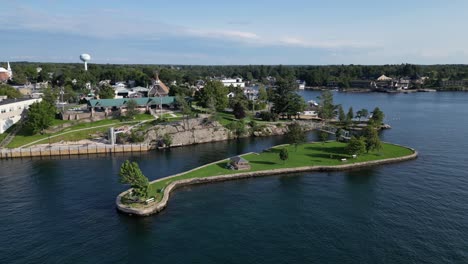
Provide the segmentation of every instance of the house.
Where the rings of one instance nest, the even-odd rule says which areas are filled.
[[[376,79],[378,80],[376,81],[390,81],[393,79],[390,77],[385,76],[387,75],[382,75]]]
[[[42,98],[35,98],[13,99],[8,99],[4,96],[0,98],[0,134],[4,133],[10,127],[21,119],[23,114],[33,103],[42,101]]]
[[[242,81],[242,78],[238,78],[232,79],[225,78],[220,81],[222,82],[224,86],[228,87],[232,85],[232,86],[237,87],[244,88],[245,86],[245,82]]]
[[[306,82],[302,80],[296,80],[296,84],[298,85],[298,89],[303,90],[304,90],[306,86]]]
[[[152,84],[149,90],[148,95],[150,97],[154,97],[167,96],[169,93],[169,89],[159,78],[158,73],[155,73],[155,75],[153,79],[152,80]]]
[[[230,162],[229,163],[232,167],[233,169],[238,170],[250,170],[251,167],[248,161],[243,158],[239,156],[234,157],[230,158]]]

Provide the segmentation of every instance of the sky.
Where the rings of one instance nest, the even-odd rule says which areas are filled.
[[[292,65],[367,64],[398,64],[403,63],[426,64],[466,64],[468,60],[468,15],[468,0],[394,0],[390,1],[372,0],[268,0],[238,0],[234,1],[194,0],[83,0],[79,1],[43,0],[0,0],[0,61],[79,62],[80,53],[89,53],[92,57],[91,63],[139,64],[247,65],[251,64]]]

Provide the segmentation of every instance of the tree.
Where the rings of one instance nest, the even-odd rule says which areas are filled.
[[[321,131],[319,133],[319,140],[323,143],[324,143],[328,140],[329,136],[329,134],[327,132]]]
[[[236,102],[233,108],[233,113],[236,119],[241,119],[245,118],[246,115],[243,104],[242,103],[238,101],[239,102]]]
[[[275,88],[271,88],[271,100],[273,104],[272,112],[277,114],[281,114],[283,115],[287,114],[289,119],[292,115],[296,116],[298,112],[303,111],[305,103],[302,97],[296,93],[296,84],[291,80],[287,79],[285,80],[279,80]]]
[[[27,114],[27,118],[25,123],[25,127],[31,134],[42,133],[47,128],[51,125],[55,117],[56,110],[55,106],[44,100],[43,101],[34,103],[30,106]]]
[[[325,121],[326,122],[336,117],[336,112],[337,106],[333,104],[333,95],[331,91],[327,90],[326,90],[321,93],[321,94],[319,98],[320,100],[320,104],[318,113],[320,118],[324,119]]]
[[[227,96],[229,92],[228,88],[224,86],[221,82],[217,81],[209,81],[201,91],[198,95],[198,99],[200,103],[203,107],[208,107],[212,103],[214,107],[217,111],[223,111],[228,105],[228,98]]]
[[[361,119],[362,118],[367,118],[368,114],[369,114],[367,109],[362,109],[357,112],[357,116],[359,119],[360,121]]]
[[[371,119],[376,126],[380,126],[383,123],[384,117],[385,116],[383,112],[377,107],[373,110]]]
[[[288,150],[285,148],[281,148],[281,149],[279,153],[279,158],[283,161],[283,165],[285,162],[289,157]]]
[[[23,97],[23,95],[16,89],[8,85],[4,84],[0,84],[0,95],[3,95],[10,99],[19,98]]]
[[[134,118],[138,113],[139,115],[139,110],[137,109],[138,105],[136,101],[133,99],[131,99],[127,101],[126,106],[127,110],[126,111],[126,117],[129,119],[134,119]]]
[[[176,100],[178,108],[180,109],[182,114],[184,118],[184,125],[186,129],[190,129],[189,122],[189,118],[192,114],[192,109],[188,101],[182,96],[178,95],[177,97],[176,95]],[[186,126],[185,124],[186,122]]]
[[[172,144],[173,143],[172,138],[173,137],[169,134],[164,134],[163,139],[162,137],[162,141],[164,145],[164,146],[169,148]]]
[[[258,100],[264,102],[266,102],[268,99],[268,95],[266,89],[264,85],[261,85],[258,91]]]
[[[113,88],[111,86],[107,85],[103,85],[103,86],[99,88],[99,90],[98,94],[100,99],[113,99],[115,96],[115,92]]]
[[[341,123],[344,123],[346,120],[346,115],[344,111],[342,106],[340,104],[338,107],[338,118]]]
[[[148,191],[149,183],[148,178],[144,176],[136,162],[131,162],[127,160],[120,166],[119,178],[119,182],[123,184],[130,184],[133,190],[132,193],[135,196],[140,199],[145,199],[148,195]]]
[[[347,120],[352,121],[352,120],[354,117],[354,112],[352,107],[349,108],[346,118],[347,116]]]
[[[345,148],[346,153],[347,153],[350,155],[360,155],[366,152],[366,143],[364,139],[360,137],[354,137],[353,135],[349,141],[346,147]]]
[[[362,130],[364,139],[365,137],[366,151],[369,152],[375,150],[379,150],[383,147],[382,146],[377,130],[372,126],[367,126]]]
[[[288,131],[286,134],[287,141],[295,146],[295,150],[297,150],[297,146],[302,143],[306,143],[306,136],[305,132],[301,126],[301,125],[296,122],[295,122],[288,125]]]

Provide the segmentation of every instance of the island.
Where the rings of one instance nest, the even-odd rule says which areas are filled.
[[[116,204],[118,211],[131,215],[146,216],[160,212],[167,206],[171,192],[178,187],[189,185],[223,181],[253,177],[266,176],[309,171],[336,171],[399,162],[417,158],[418,152],[411,148],[382,141],[381,148],[377,151],[361,153],[360,155],[350,155],[347,149],[348,144],[336,141],[329,141],[325,142],[312,142],[301,144],[292,144],[276,146],[259,153],[247,153],[230,159],[226,159],[207,164],[189,171],[151,181],[147,186],[145,200],[136,202],[131,199],[132,189],[123,192],[116,197]]]

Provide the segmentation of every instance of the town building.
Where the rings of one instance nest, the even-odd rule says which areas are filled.
[[[242,78],[238,78],[232,79],[231,79],[226,78],[221,80],[222,84],[227,87],[231,86],[243,88],[245,87],[245,82],[243,82]]]
[[[14,99],[7,99],[5,95],[0,98],[0,134],[4,133],[6,130],[16,123],[21,119],[25,112],[33,103],[42,101],[42,98],[36,98]]]
[[[157,72],[152,80],[152,84],[148,93],[149,98],[150,97],[153,97],[168,96],[170,90],[159,78]]]
[[[9,62],[7,62],[7,69],[0,67],[0,83],[7,82],[7,81],[12,79],[13,77],[13,72],[10,66]]]

